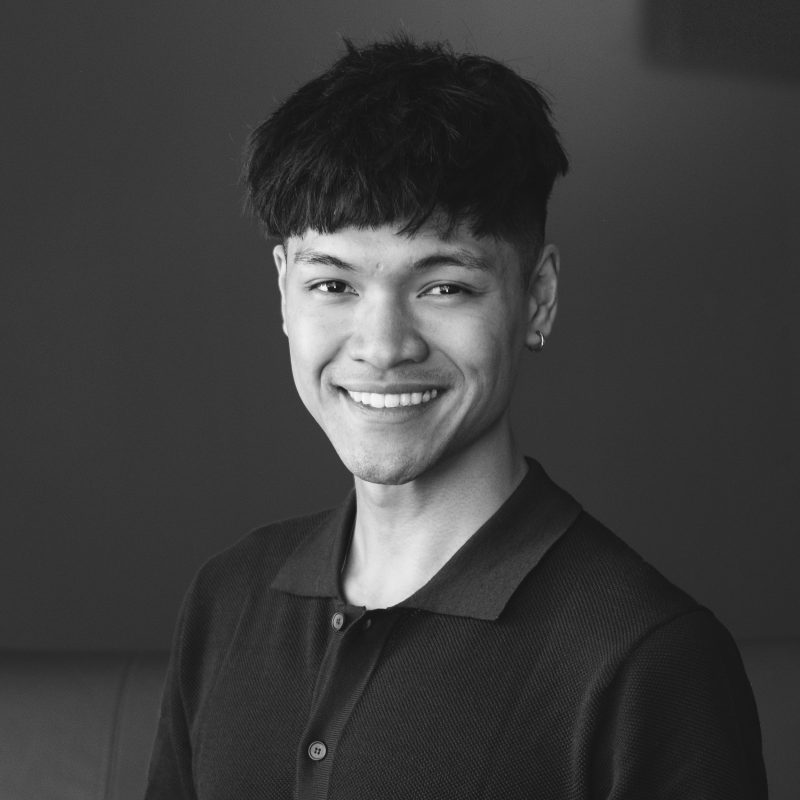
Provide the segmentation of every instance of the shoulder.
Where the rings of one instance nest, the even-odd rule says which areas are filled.
[[[212,557],[200,568],[184,597],[174,634],[172,648],[172,666],[186,695],[184,700],[189,708],[195,708],[202,702],[203,688],[213,685],[214,678],[248,609],[270,602],[269,588],[274,576],[297,547],[310,535],[326,523],[336,510],[330,510],[278,522],[256,529],[231,546]]]
[[[622,659],[653,631],[683,616],[702,610],[701,606],[687,593],[672,583],[615,534],[587,513],[582,513],[560,538],[525,582],[520,602],[529,608],[535,602],[538,614],[546,613],[559,631],[564,631],[566,647],[577,647],[608,664]]]
[[[570,675],[592,675],[593,689],[606,692],[625,708],[648,709],[648,703],[671,706],[682,719],[699,719],[707,710],[712,723],[716,710],[736,707],[740,719],[747,721],[747,738],[757,739],[758,726],[751,693],[738,649],[729,631],[713,613],[651,566],[632,548],[595,519],[583,511],[527,579],[519,610],[533,618],[544,615],[546,622],[546,647],[554,664],[572,664]]]
[[[326,525],[337,510],[329,509],[308,515],[275,522],[255,529],[231,546],[218,553],[205,562],[196,575],[189,592],[196,600],[213,599],[250,592],[255,588],[268,586],[287,559],[303,541]]]
[[[758,714],[751,688],[737,647],[729,632],[708,609],[698,606],[666,619],[643,633],[615,667],[601,702],[597,704],[598,744],[596,762],[600,767],[598,784],[618,786],[626,797],[655,797],[659,788],[670,785],[679,797],[690,797],[702,791],[703,796],[734,798],[767,797]]]
[[[205,647],[220,647],[231,634],[244,610],[258,599],[263,601],[275,576],[294,551],[310,536],[325,526],[337,510],[331,509],[309,515],[276,522],[254,530],[229,547],[207,560],[198,571],[185,595],[179,617],[174,645],[192,643],[195,648],[200,642]]]
[[[695,607],[696,601],[669,580],[622,539],[589,514],[582,512],[561,541],[560,556],[562,568],[567,562],[575,578],[577,591],[590,593],[603,610],[623,613],[628,608],[651,612],[658,618]]]

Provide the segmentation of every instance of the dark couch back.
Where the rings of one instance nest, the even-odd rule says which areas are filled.
[[[142,800],[146,771],[158,715],[158,709],[167,660],[167,654],[96,653],[0,653],[0,799],[5,800]]]

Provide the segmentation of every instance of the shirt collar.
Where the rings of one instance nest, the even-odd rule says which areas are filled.
[[[521,582],[537,565],[548,550],[570,526],[581,512],[581,507],[572,497],[552,482],[538,462],[527,458],[529,470],[520,484],[500,508],[464,544],[431,580],[398,606],[442,614],[487,620],[496,620]],[[340,581],[341,567],[350,541],[355,514],[355,495],[352,491],[344,503],[324,517],[319,526],[310,532],[285,562],[272,584],[272,588],[300,596],[331,597],[343,602]]]

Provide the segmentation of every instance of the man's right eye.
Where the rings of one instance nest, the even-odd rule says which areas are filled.
[[[309,288],[309,290],[332,294],[355,293],[352,289],[346,282],[338,280],[327,280],[314,283]]]

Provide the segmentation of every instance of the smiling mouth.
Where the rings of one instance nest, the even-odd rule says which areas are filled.
[[[439,389],[432,389],[421,392],[399,393],[383,393],[364,392],[345,390],[346,394],[356,403],[365,406],[378,409],[417,406],[423,405],[430,402],[439,396]]]

